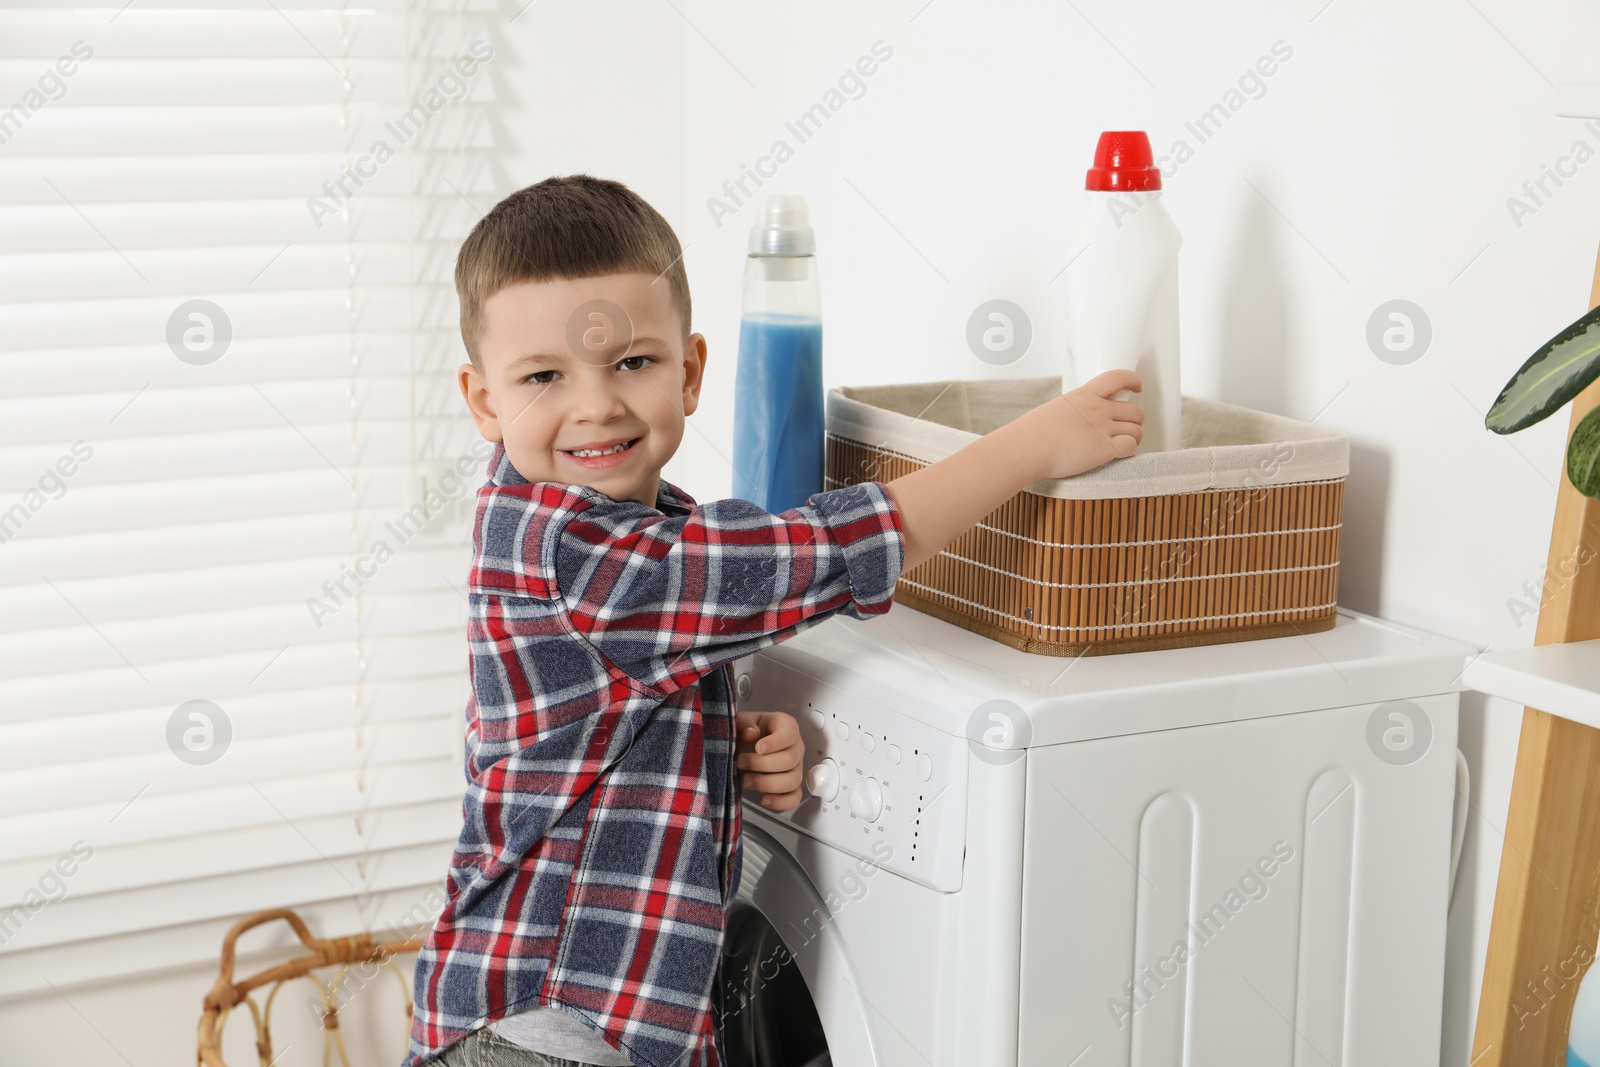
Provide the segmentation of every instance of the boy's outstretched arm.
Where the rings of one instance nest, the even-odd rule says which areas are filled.
[[[1130,370],[1105,371],[1082,386],[1038,406],[945,459],[884,484],[900,514],[905,544],[905,571],[927,561],[1036,479],[1066,478],[1097,467],[1113,459],[1132,456],[1142,436],[1143,410],[1130,401],[1113,401],[1108,398],[1125,387],[1140,391],[1140,377]]]
[[[572,628],[621,672],[660,695],[670,694],[721,665],[793,636],[836,612],[862,619],[888,611],[899,574],[932,556],[1036,478],[1069,476],[1133,453],[1141,434],[1142,410],[1131,402],[1106,399],[1119,390],[1140,385],[1134,371],[1112,371],[1046,402],[948,458],[886,485],[872,480],[813,495],[806,504],[775,515],[748,501],[731,498],[694,506],[684,515],[666,516],[644,507],[610,504],[579,510],[557,530],[528,544],[540,557],[524,563],[553,576]]]

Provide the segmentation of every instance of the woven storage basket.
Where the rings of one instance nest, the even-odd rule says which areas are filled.
[[[1348,440],[1335,431],[1276,415],[1184,395],[1182,449],[1118,459],[1072,478],[1035,481],[934,557],[900,576],[896,601],[1028,652],[1067,656],[1135,651],[1312,633],[1334,627],[1343,493],[1348,467]],[[826,487],[830,489],[865,481],[886,482],[938,461],[1060,393],[1060,377],[939,382],[834,388],[827,397]]]

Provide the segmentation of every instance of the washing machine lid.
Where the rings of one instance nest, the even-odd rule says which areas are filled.
[[[1027,717],[1033,746],[1456,692],[1468,689],[1461,677],[1467,658],[1478,653],[1473,646],[1340,607],[1332,630],[1301,635],[1180,648],[1093,656],[1057,657],[1026,653],[897,603],[888,614],[863,621],[838,614],[761,653],[816,678],[913,717],[953,736],[967,736],[977,706],[996,699],[1008,700]]]

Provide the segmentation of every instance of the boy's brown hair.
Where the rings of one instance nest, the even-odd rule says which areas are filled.
[[[525,281],[583,278],[618,272],[648,272],[665,277],[671,300],[679,311],[685,339],[691,334],[691,300],[679,241],[667,221],[650,205],[620,182],[579,174],[552,177],[508,195],[477,223],[463,243],[456,260],[455,279],[460,305],[461,334],[470,359],[480,373],[484,370],[478,349],[485,327],[484,302],[502,287]]]

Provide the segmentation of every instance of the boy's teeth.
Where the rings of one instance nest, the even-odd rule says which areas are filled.
[[[623,442],[609,449],[601,451],[597,450],[573,450],[571,454],[576,456],[589,457],[616,453],[626,449],[631,442]]]

